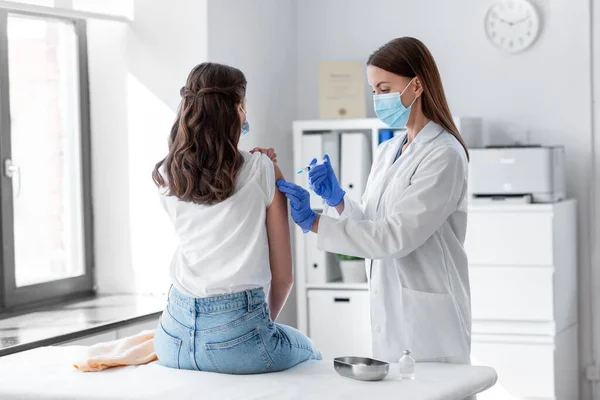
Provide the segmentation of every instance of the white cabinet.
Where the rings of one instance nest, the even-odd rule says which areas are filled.
[[[472,207],[468,216],[468,236],[465,244],[470,263],[476,265],[514,265],[553,266],[553,216],[551,212],[535,212],[536,205],[530,205],[533,209],[528,211],[521,206],[512,211],[510,206],[500,210],[481,211],[481,207]],[[551,206],[542,205],[543,209]]]
[[[552,268],[542,267],[504,266],[500,267],[494,266],[473,266],[470,270],[472,317],[477,320],[507,321],[554,321],[554,305],[553,301],[554,293],[554,273]]]
[[[342,283],[339,263],[334,255],[317,250],[317,236],[312,233],[306,235],[295,226],[294,245],[295,290],[296,289],[298,329],[311,337],[326,358],[342,355],[371,353],[368,288],[366,283]],[[380,130],[390,130],[378,118],[350,119],[295,121],[293,125],[294,155],[294,171],[302,169],[315,157],[319,158],[325,153],[329,154],[336,174],[348,191],[353,191],[356,198],[360,198],[369,169],[371,160],[375,158],[378,145]],[[323,202],[311,193],[311,206],[318,211],[322,211]],[[307,188],[307,174],[294,175],[295,183]],[[342,145],[345,150],[359,155],[348,162],[348,153],[341,154]],[[339,321],[341,310],[359,310],[344,315],[343,321]],[[350,298],[348,303],[335,299],[338,290],[344,293],[339,299]],[[354,332],[363,332],[355,334],[368,339],[351,339]],[[347,160],[342,170],[344,155]],[[352,148],[361,148],[358,153]]]
[[[577,330],[575,326],[554,336],[490,335],[474,335],[472,347],[472,363],[478,365],[489,365],[495,368],[499,377],[497,385],[488,391],[477,396],[477,400],[550,399],[578,399],[578,387],[579,370],[577,366]]]
[[[470,205],[465,246],[469,260],[473,329],[471,356],[473,364],[493,366],[497,370],[499,379],[495,387],[478,396],[478,400],[533,399],[573,400],[578,398],[579,367],[578,362],[577,323],[576,203],[572,200],[551,204],[502,205]]]
[[[331,359],[342,356],[371,356],[372,352],[371,345],[369,294],[367,290],[327,290],[313,289],[308,291],[308,313],[309,317],[308,332],[316,348],[320,350],[324,359]]]

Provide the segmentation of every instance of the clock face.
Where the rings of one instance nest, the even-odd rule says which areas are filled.
[[[498,0],[490,8],[486,16],[485,23],[485,28],[488,38],[493,44],[502,49],[511,52],[518,52],[524,50],[533,44],[538,35],[540,27],[539,15],[533,5],[528,0]]]

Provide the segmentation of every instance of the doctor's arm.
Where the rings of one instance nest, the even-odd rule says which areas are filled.
[[[407,255],[417,248],[424,244],[456,209],[461,198],[464,189],[467,164],[466,160],[455,148],[447,146],[435,149],[422,161],[411,179],[411,184],[406,188],[395,188],[392,181],[388,198],[395,202],[381,220],[356,220],[348,218],[337,219],[326,216],[319,216],[311,229],[318,233],[319,248],[330,252],[372,259],[399,258]]]

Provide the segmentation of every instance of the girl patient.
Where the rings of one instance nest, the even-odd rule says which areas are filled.
[[[172,284],[167,305],[161,317],[154,341],[155,351],[161,364],[173,368],[237,374],[250,374],[284,370],[304,361],[321,359],[320,353],[313,348],[311,340],[295,329],[274,322],[284,305],[293,284],[290,238],[286,199],[276,188],[275,182],[283,177],[277,165],[261,152],[250,153],[238,150],[240,137],[248,132],[249,126],[246,117],[246,79],[242,72],[235,68],[214,63],[203,63],[193,69],[180,93],[182,98],[176,119],[170,133],[168,155],[154,168],[153,179],[159,188],[161,201],[174,226],[178,243],[170,268]]]

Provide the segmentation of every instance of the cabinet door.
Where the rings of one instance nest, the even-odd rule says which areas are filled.
[[[550,267],[527,267],[523,266],[511,267],[479,266],[471,265],[470,272],[472,315],[473,319],[478,320],[511,321],[554,321],[554,315],[553,298],[554,294],[553,285],[554,269]]]
[[[315,345],[321,352],[324,359],[330,360],[336,357],[345,356],[372,356],[369,298],[368,290],[308,290],[308,306],[309,334]]]
[[[539,266],[553,266],[553,214],[549,212],[501,212],[497,211],[481,212],[469,212],[465,248],[471,265],[516,265]]]
[[[555,399],[554,352],[554,343],[517,343],[480,341],[477,337],[473,337],[471,355],[472,365],[479,365],[490,366],[496,369],[499,378],[495,386],[489,390],[477,396],[477,400],[524,399],[551,399]]]

